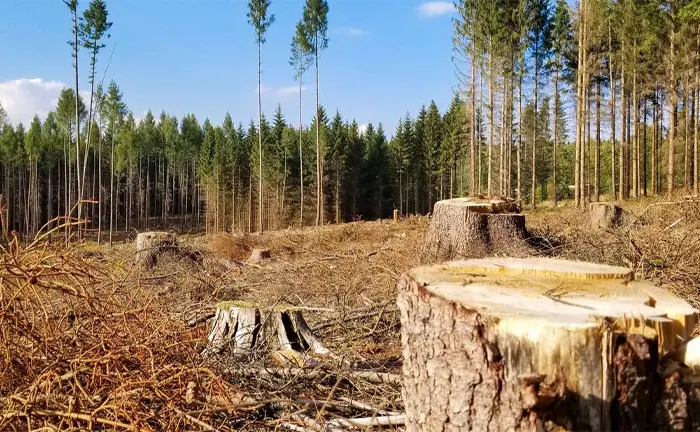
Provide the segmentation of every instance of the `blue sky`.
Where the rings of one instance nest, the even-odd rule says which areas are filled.
[[[107,48],[101,54],[98,65],[100,80],[113,48],[114,53],[105,81],[113,79],[120,85],[130,109],[140,118],[150,108],[156,116],[163,109],[181,118],[184,113],[193,112],[202,121],[207,117],[219,124],[227,111],[239,122],[248,123],[257,113],[257,54],[253,30],[247,22],[247,0],[107,0],[113,26]],[[382,122],[390,136],[398,121],[408,110],[413,115],[433,98],[441,110],[447,109],[456,80],[451,59],[452,2],[423,2],[416,0],[329,0],[329,46],[320,59],[320,97],[330,116],[338,109],[346,119],[355,119],[361,124]],[[61,0],[15,0],[1,2],[0,11],[0,100],[13,121],[30,121],[35,111],[42,116],[51,109],[61,88],[74,79],[68,41],[71,36],[71,15]],[[288,63],[291,39],[295,24],[301,15],[304,0],[272,0],[271,11],[276,17],[263,46],[263,111],[271,117],[279,101],[289,122],[298,123],[298,86]],[[314,98],[313,71],[305,77],[305,124],[311,120]],[[81,90],[88,90],[88,54],[81,51]],[[80,8],[86,7],[89,0],[80,0]]]

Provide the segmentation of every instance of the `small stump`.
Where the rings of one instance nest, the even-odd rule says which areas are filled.
[[[165,253],[170,252],[178,248],[178,241],[174,234],[166,232],[144,232],[138,234],[135,241],[136,249],[136,253],[135,258],[136,264],[146,269],[151,269],[156,263],[159,256]]]
[[[462,261],[416,268],[404,274],[399,283],[398,305],[401,313],[403,356],[403,395],[407,417],[407,431],[475,430],[528,430],[670,430],[670,419],[680,407],[668,403],[680,389],[677,377],[663,378],[657,372],[660,357],[674,350],[689,337],[698,320],[695,309],[669,292],[644,281],[635,281],[632,271],[624,268],[546,258],[493,258]],[[689,422],[687,409],[681,422]]]
[[[302,311],[291,307],[280,307],[265,309],[261,309],[252,304],[241,302],[223,302],[218,304],[211,330],[208,337],[210,345],[206,351],[218,354],[228,350],[234,356],[246,356],[252,354],[255,349],[265,349],[271,352],[284,351],[285,355],[275,357],[276,361],[285,357],[294,358],[294,363],[304,356],[289,356],[291,351],[321,355],[326,355],[330,353],[311,331],[303,316]]]
[[[458,259],[479,258],[505,253],[509,256],[524,257],[532,255],[533,249],[527,241],[529,236],[525,224],[525,215],[521,213],[516,203],[505,199],[457,198],[436,202],[421,256],[421,263],[432,263]]]
[[[253,249],[250,256],[246,262],[253,264],[258,264],[262,262],[271,258],[271,254],[269,249]]]
[[[613,203],[601,202],[589,203],[589,209],[591,224],[594,229],[609,229],[616,228],[622,225],[624,216],[623,208]]]

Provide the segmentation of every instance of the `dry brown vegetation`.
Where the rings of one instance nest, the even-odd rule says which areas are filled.
[[[363,222],[313,229],[270,232],[260,235],[181,236],[181,243],[188,253],[169,257],[150,272],[140,272],[133,264],[134,246],[122,243],[109,249],[91,244],[50,244],[47,236],[27,245],[14,240],[3,248],[0,270],[0,430],[73,430],[78,428],[132,430],[272,430],[284,426],[294,431],[294,425],[310,429],[337,418],[355,418],[402,411],[400,388],[396,383],[373,383],[352,375],[352,371],[369,370],[392,374],[400,374],[401,354],[398,314],[394,305],[398,275],[416,264],[428,222],[426,218],[408,218],[396,224],[389,222]],[[528,214],[527,225],[541,254],[634,267],[641,277],[650,278],[675,290],[696,305],[700,304],[700,202],[680,200],[674,202],[642,201],[626,205],[626,222],[616,230],[592,232],[587,213],[568,207]],[[276,374],[264,352],[247,362],[203,357],[210,316],[217,301],[240,300],[263,305],[292,305],[306,308],[304,314],[318,337],[339,359],[327,360],[322,368],[295,374]],[[259,265],[243,262],[256,246],[269,249],[273,258]]]

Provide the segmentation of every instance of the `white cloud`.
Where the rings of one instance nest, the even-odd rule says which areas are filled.
[[[55,108],[61,91],[67,85],[59,81],[45,81],[40,78],[23,78],[4,82],[0,82],[0,101],[7,112],[11,122],[15,124],[22,122],[27,126],[32,120],[36,113],[43,119],[51,111]]]
[[[360,126],[359,124],[358,130],[360,135],[364,135],[368,127],[368,125],[366,124],[361,124]]]
[[[340,33],[347,36],[356,37],[364,36],[369,34],[369,31],[360,28],[349,26],[345,26],[347,27],[340,27],[335,30],[338,33]]]
[[[430,18],[453,13],[455,10],[454,6],[452,2],[440,1],[432,1],[426,2],[420,4],[418,8],[418,12],[425,17]]]
[[[269,87],[261,84],[261,94],[268,94],[279,97],[285,97],[298,94],[299,90],[298,84],[296,85],[287,86],[279,87]],[[302,91],[307,91],[307,86],[302,86]],[[255,91],[257,94],[257,86]]]

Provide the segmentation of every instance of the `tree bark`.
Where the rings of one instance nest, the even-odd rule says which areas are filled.
[[[468,198],[457,198],[440,201],[435,204],[432,218],[421,254],[421,262],[428,263],[456,259],[477,258],[506,252],[509,256],[530,256],[534,251],[527,241],[529,235],[525,226],[525,217],[520,211],[516,203],[497,200],[491,201]]]
[[[632,271],[624,268],[554,259],[495,258],[453,262],[410,270],[400,278],[397,302],[401,313],[403,356],[403,379],[402,394],[405,404],[407,431],[480,431],[669,430],[673,424],[687,425],[691,417],[677,378],[656,374],[660,356],[673,352],[689,337],[697,320],[696,312],[688,303],[646,281],[635,281]],[[672,422],[669,417],[686,407]],[[625,318],[643,315],[644,321]]]
[[[222,302],[217,305],[217,309],[208,338],[209,345],[204,352],[218,354],[229,352],[235,356],[246,356],[252,354],[254,350],[262,348],[271,351],[294,351],[298,353],[310,353],[318,355],[326,355],[330,353],[313,333],[304,318],[301,310],[283,307],[261,309],[254,305],[242,302]]]

